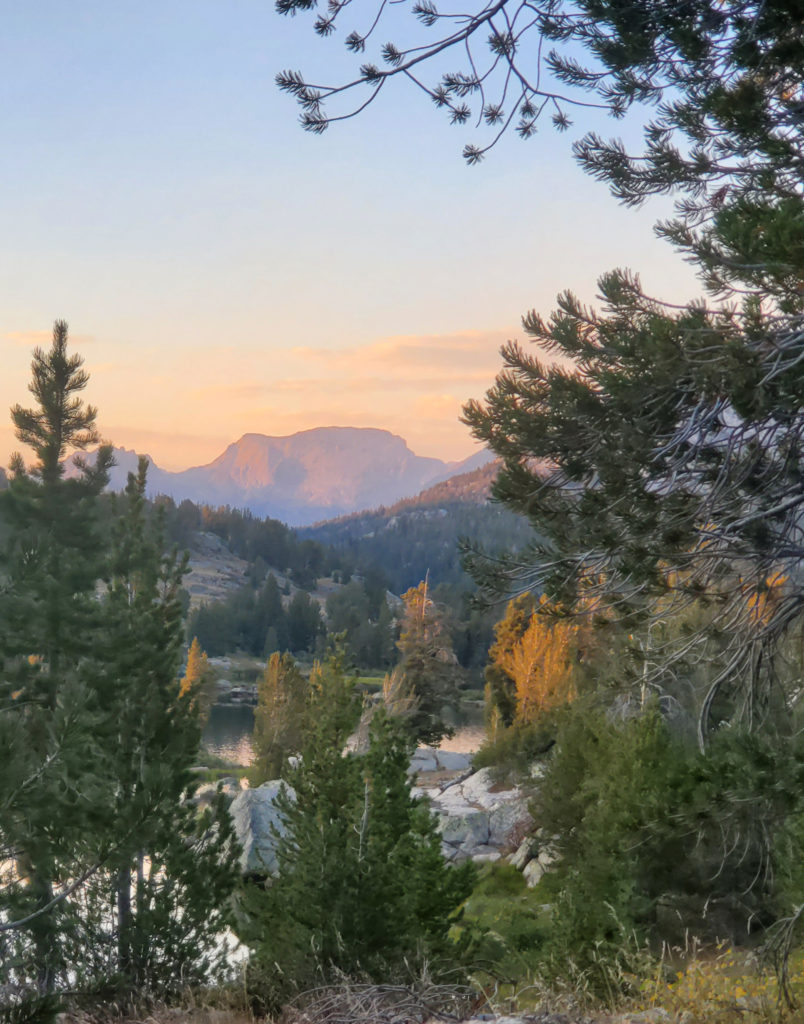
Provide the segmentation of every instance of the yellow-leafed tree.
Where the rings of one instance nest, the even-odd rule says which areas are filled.
[[[185,673],[180,684],[180,698],[189,697],[198,708],[202,721],[208,717],[214,696],[214,682],[206,653],[203,650],[197,637],[194,637],[189,649]]]
[[[489,653],[490,660],[486,673],[489,700],[508,726],[515,721],[533,722],[546,712],[569,702],[577,696],[582,650],[588,629],[577,619],[562,618],[550,613],[544,601],[537,601],[529,593],[510,601],[504,617],[495,629],[495,642]]]

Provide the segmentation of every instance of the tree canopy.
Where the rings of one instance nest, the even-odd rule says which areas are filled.
[[[745,169],[745,142],[753,146],[760,135],[768,157],[787,146],[789,130],[800,118],[797,68],[801,61],[800,7],[794,0],[725,0],[643,0],[484,0],[470,7],[418,0],[402,11],[384,3],[355,4],[329,0],[324,11],[315,0],[275,0],[281,14],[317,11],[313,30],[324,38],[345,27],[344,44],[361,62],[354,78],[326,85],[291,69],[277,74],[277,83],[300,103],[302,126],[320,133],[333,122],[354,116],[379,97],[388,81],[400,77],[419,89],[456,124],[485,125],[487,140],[464,147],[464,158],[477,162],[508,128],[528,140],[547,117],[558,130],[567,130],[576,111],[592,107],[621,118],[634,104],[655,105],[658,115],[646,126],[646,149],[641,161],[630,162],[620,147],[604,144],[592,133],[577,145],[577,153],[590,169],[618,177],[617,188],[631,199],[667,190],[666,176],[697,190]],[[722,127],[743,137],[742,150],[723,139]],[[668,137],[679,130],[690,144],[678,149]]]
[[[112,985],[124,996],[137,989],[163,994],[208,976],[220,958],[213,949],[224,924],[226,899],[234,884],[232,827],[222,803],[200,816],[190,802],[200,731],[194,691],[181,696],[178,676],[182,642],[180,584],[185,561],[165,550],[161,516],[149,517],[145,502],[146,464],[142,459],[123,496],[108,503],[114,515],[102,516],[100,493],[107,479],[111,452],[102,446],[93,469],[79,463],[77,477],[64,475],[63,457],[96,442],[95,410],[80,398],[88,380],[79,356],[67,354],[67,326],[56,322],[51,349],[34,351],[31,387],[35,406],[11,410],[19,440],[34,449],[30,469],[15,455],[9,484],[0,501],[0,745],[4,759],[0,796],[0,1013],[23,1019],[51,1019],[64,995]]]

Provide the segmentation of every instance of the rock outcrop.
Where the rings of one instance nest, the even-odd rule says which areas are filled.
[[[480,862],[496,861],[514,851],[519,869],[535,874],[534,864],[544,870],[543,855],[536,847],[526,856],[522,840],[534,824],[528,809],[528,798],[521,789],[499,785],[488,768],[472,772],[470,755],[421,747],[411,761],[410,772],[416,775],[414,794],[426,798],[437,816],[444,857],[455,863],[468,859]],[[241,867],[245,874],[276,874],[276,839],[284,833],[284,824],[275,802],[283,785],[293,799],[293,791],[282,782],[276,780],[239,793],[229,807],[242,848]]]
[[[236,834],[242,848],[240,863],[243,874],[275,875],[278,867],[276,853],[277,840],[286,833],[284,821],[277,806],[277,798],[283,789],[292,801],[296,795],[287,784],[275,779],[255,788],[242,791],[233,801],[230,808]]]
[[[498,860],[518,846],[524,833],[532,827],[533,820],[528,810],[528,799],[519,788],[502,786],[495,781],[489,768],[473,772],[463,765],[469,760],[467,755],[459,755],[423,748],[416,752],[411,766],[419,772],[415,793],[428,797],[434,812],[438,815],[444,856],[449,860],[457,862],[467,859],[483,862]],[[438,779],[439,774],[451,771],[443,763],[446,758],[461,758],[465,760],[450,762],[455,764],[452,777]],[[427,765],[430,758],[436,760],[435,768],[416,766]]]

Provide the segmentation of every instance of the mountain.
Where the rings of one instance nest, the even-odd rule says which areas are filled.
[[[521,549],[532,539],[533,533],[527,521],[501,505],[490,500],[490,489],[500,462],[490,461],[473,471],[456,475],[427,488],[414,497],[403,499],[390,506],[359,512],[298,530],[299,538],[314,540],[337,551],[347,552],[355,560],[359,571],[370,572],[373,566],[382,568],[392,592],[401,593],[429,575],[434,584],[469,587],[469,581],[462,568],[458,545],[459,536],[492,551]]]
[[[482,505],[489,502],[491,491],[491,486],[500,467],[500,462],[493,458],[484,462],[477,468],[460,472],[432,485],[413,497],[402,499],[388,511],[391,516],[417,507],[448,504],[459,502]]]
[[[149,458],[148,496],[168,495],[178,502],[186,498],[198,503],[245,508],[260,516],[268,516],[299,526],[394,502],[490,460],[491,454],[481,451],[458,463],[415,455],[402,438],[385,430],[370,428],[330,427],[311,429],[280,438],[248,433],[232,444],[211,463],[176,473],[163,470]],[[110,489],[123,490],[128,472],[136,470],[137,454],[124,448],[114,450],[118,465],[111,474]],[[77,472],[74,463],[68,460],[67,474]]]

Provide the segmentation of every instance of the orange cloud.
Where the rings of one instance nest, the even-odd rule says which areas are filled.
[[[31,351],[36,347],[49,348],[53,335],[52,329],[44,330],[11,331],[4,334],[0,339],[4,344],[9,343],[16,347],[25,348]],[[87,345],[92,344],[95,340],[94,335],[84,334],[75,334],[71,332],[69,336],[71,346],[73,351],[80,350]]]
[[[396,336],[358,347],[334,350],[317,349],[307,346],[293,349],[292,354],[309,363],[324,363],[337,369],[360,370],[370,367],[381,368],[385,374],[390,370],[404,375],[411,371],[419,372],[424,368],[430,373],[439,369],[455,372],[468,369],[493,371],[499,364],[499,348],[512,334],[503,330],[457,332],[446,335]]]
[[[404,437],[416,453],[458,460],[473,451],[474,442],[459,418],[462,405],[470,398],[483,396],[501,368],[499,346],[520,332],[490,329],[426,335],[394,336],[340,349],[305,347],[282,349],[250,342],[241,346],[225,344],[188,350],[178,345],[162,351],[154,347],[99,343],[86,364],[92,378],[85,397],[100,409],[99,430],[115,443],[148,454],[165,469],[180,469],[210,461],[246,431],[278,436],[317,426],[368,426],[388,429]],[[49,341],[49,332],[12,332],[6,354],[7,381],[0,391],[9,401],[22,400],[29,375],[26,348]],[[15,447],[10,429],[0,434],[0,444],[8,453]],[[83,349],[80,335],[73,351]]]

